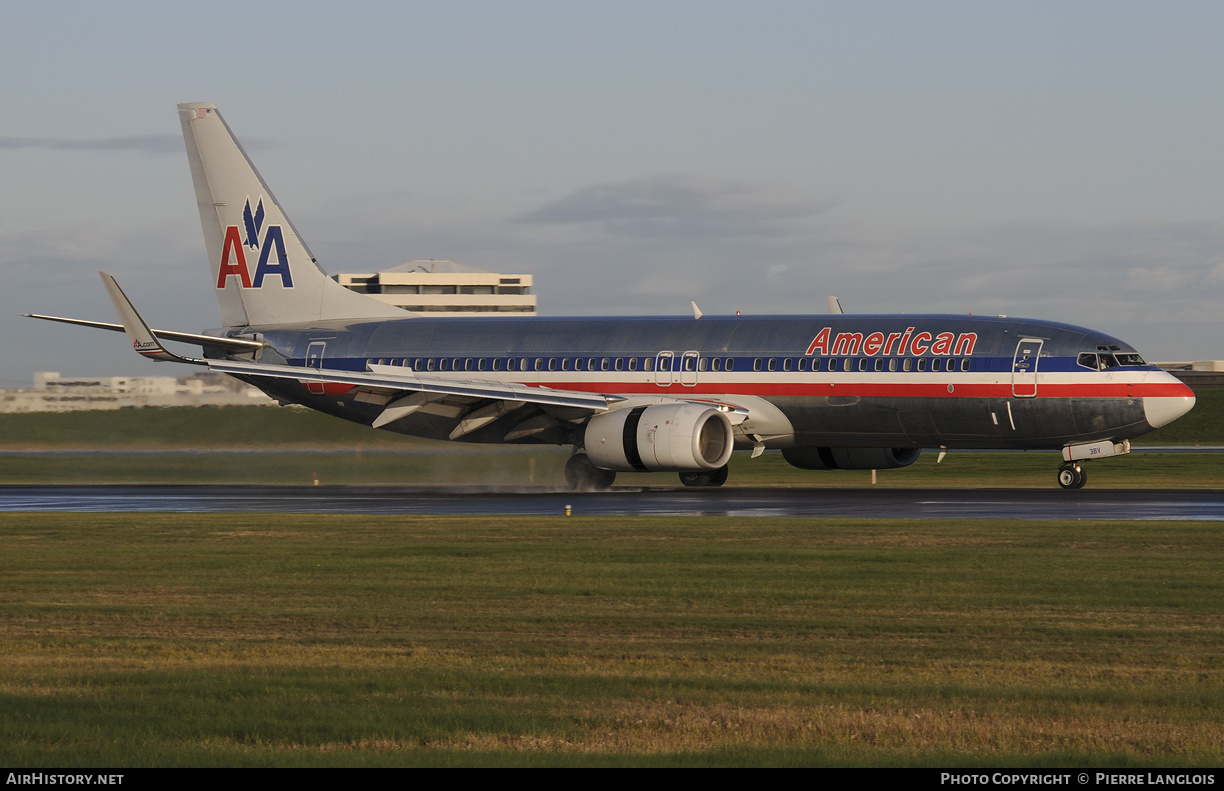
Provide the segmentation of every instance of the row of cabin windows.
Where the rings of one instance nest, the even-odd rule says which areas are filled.
[[[384,358],[368,360],[372,364],[410,366],[417,371],[624,371],[654,371],[656,357],[524,358]],[[959,359],[919,358],[829,358],[824,369],[829,372],[842,371],[937,372],[970,371],[970,358]],[[734,371],[736,358],[686,356],[677,359],[667,356],[657,358],[659,371]],[[822,370],[822,358],[753,358],[753,371],[818,372]]]

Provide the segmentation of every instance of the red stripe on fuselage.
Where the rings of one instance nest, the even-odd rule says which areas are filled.
[[[1014,398],[1011,382],[997,383],[950,382],[938,383],[876,383],[862,382],[754,383],[741,382],[701,383],[688,387],[675,382],[667,387],[651,383],[601,382],[558,382],[524,383],[530,386],[586,392],[647,395],[656,394],[679,398],[701,394],[770,396],[785,397],[850,396],[890,398]],[[1173,383],[1144,383],[1074,384],[1038,383],[1036,398],[1107,398],[1186,397],[1194,395],[1185,384]]]

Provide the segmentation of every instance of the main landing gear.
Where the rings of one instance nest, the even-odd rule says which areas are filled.
[[[1078,489],[1083,488],[1087,480],[1087,475],[1081,464],[1076,462],[1060,464],[1057,477],[1060,487],[1064,489]]]
[[[715,470],[695,472],[679,472],[679,479],[683,485],[691,487],[718,487],[724,484],[728,477],[728,467],[725,465]]]
[[[567,484],[571,490],[588,491],[601,491],[610,488],[616,476],[615,472],[597,467],[590,461],[586,453],[574,453],[566,463],[564,473]]]

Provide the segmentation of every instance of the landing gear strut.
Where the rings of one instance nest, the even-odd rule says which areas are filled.
[[[1086,484],[1087,478],[1086,472],[1079,463],[1066,463],[1059,467],[1057,479],[1060,486],[1064,489],[1080,489]]]
[[[724,484],[728,477],[728,467],[725,465],[715,470],[696,472],[679,472],[679,479],[683,485],[693,487],[718,487]]]
[[[566,463],[564,473],[567,484],[571,490],[606,490],[611,486],[615,478],[616,472],[597,467],[590,461],[586,453],[574,453]]]

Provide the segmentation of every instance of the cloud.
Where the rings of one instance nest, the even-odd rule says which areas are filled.
[[[518,220],[525,223],[557,225],[590,225],[614,236],[639,239],[692,236],[725,238],[740,237],[772,237],[800,232],[833,207],[833,201],[813,201],[768,184],[738,181],[721,181],[699,176],[680,174],[661,174],[631,180],[588,187],[521,215]]]
[[[182,137],[174,135],[139,135],[92,139],[78,139],[35,137],[0,137],[0,149],[40,149],[70,151],[135,151],[152,154],[181,153],[183,146]]]
[[[0,137],[0,150],[37,149],[64,151],[133,151],[146,154],[182,154],[184,144],[181,135],[167,134],[120,136],[106,138],[88,139],[55,138],[47,137]],[[262,150],[274,147],[266,141],[246,139],[243,146],[249,150]]]

